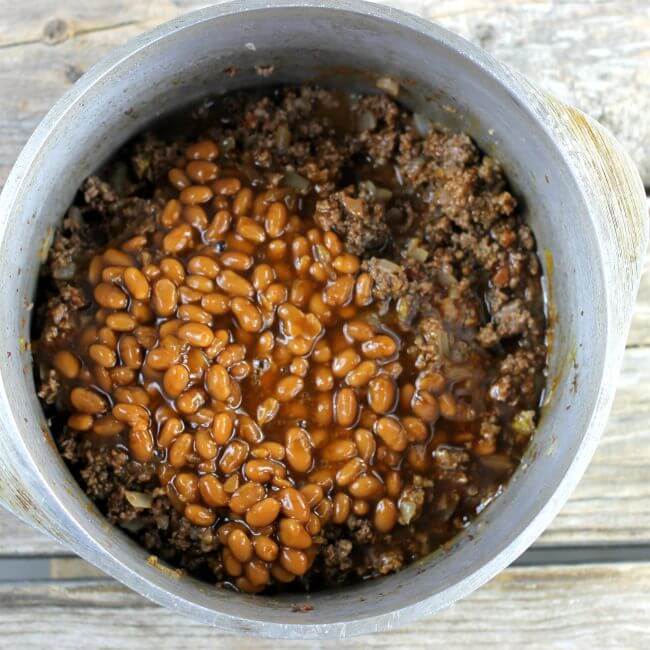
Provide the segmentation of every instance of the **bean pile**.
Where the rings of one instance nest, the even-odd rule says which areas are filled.
[[[408,382],[402,340],[373,310],[372,280],[357,256],[346,252],[338,236],[297,215],[298,195],[281,186],[257,191],[218,169],[218,145],[206,139],[186,149],[187,165],[169,171],[169,181],[179,194],[164,205],[154,231],[131,238],[91,258],[87,278],[92,289],[94,317],[65,349],[57,350],[52,363],[69,384],[69,428],[126,443],[131,457],[142,463],[156,461],[158,477],[172,503],[195,526],[216,528],[224,567],[238,589],[249,592],[261,591],[273,580],[285,584],[308,572],[324,540],[319,534],[327,524],[343,524],[351,514],[370,517],[379,535],[410,522],[416,510],[399,469],[405,463],[415,471],[426,472],[431,463],[426,447],[439,412],[452,418],[458,408],[441,373],[420,374]]]

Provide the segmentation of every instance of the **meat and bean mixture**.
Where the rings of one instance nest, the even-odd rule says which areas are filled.
[[[315,590],[391,573],[445,544],[497,495],[518,464],[534,430],[545,379],[545,321],[540,267],[531,230],[524,222],[498,163],[481,152],[466,134],[448,132],[407,111],[387,95],[350,95],[309,86],[217,97],[131,141],[114,160],[85,182],[58,230],[39,284],[33,337],[39,393],[59,449],[85,491],[105,515],[156,556],[200,578],[241,591]]]

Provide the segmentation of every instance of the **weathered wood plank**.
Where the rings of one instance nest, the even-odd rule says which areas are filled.
[[[525,647],[529,650],[546,650],[550,648],[593,649],[624,648],[631,650],[646,648],[649,640],[647,623],[650,616],[650,563],[586,565],[578,567],[553,566],[542,569],[521,568],[509,569],[470,597],[443,612],[389,633],[360,637],[347,641],[281,642],[282,647],[329,650],[335,648],[440,648],[458,650],[471,647],[508,649]],[[270,650],[278,647],[278,641],[236,637],[195,624],[172,612],[165,612],[111,580],[0,584],[0,624],[3,646],[25,649],[55,647],[61,650],[78,650],[81,639],[92,639],[94,648],[150,648],[154,640],[157,650],[175,650],[179,647],[206,649]]]
[[[650,121],[645,118],[650,111],[650,5],[644,0],[557,3],[550,0],[499,0],[489,3],[472,0],[388,0],[385,4],[409,10],[451,29],[477,43],[560,97],[577,105],[610,127],[630,152],[640,169],[646,185],[650,186]],[[4,179],[17,152],[43,114],[76,76],[113,47],[149,28],[180,13],[210,4],[200,0],[163,0],[153,3],[142,0],[103,0],[91,3],[65,2],[58,0],[39,0],[27,3],[13,3],[3,0],[0,28],[0,87],[12,90],[0,95],[0,183]]]
[[[613,409],[604,436],[592,462],[576,491],[547,531],[539,540],[538,545],[585,545],[650,543],[650,483],[648,479],[648,460],[650,453],[650,347],[627,349]],[[30,529],[7,513],[0,511],[0,555],[24,555],[55,554],[62,551],[58,544]]]

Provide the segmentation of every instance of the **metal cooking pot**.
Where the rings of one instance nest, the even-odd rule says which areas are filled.
[[[82,77],[46,116],[21,153],[0,198],[0,266],[2,313],[0,328],[0,498],[6,506],[118,580],[160,604],[211,625],[238,633],[285,638],[340,637],[387,629],[445,607],[479,587],[519,556],[549,524],[582,476],[596,446],[611,405],[648,237],[647,212],[642,184],[632,164],[609,133],[585,115],[542,92],[468,42],[422,19],[391,9],[352,0],[331,3],[314,0],[236,0],[178,18],[120,48]],[[470,134],[482,148],[502,161],[516,194],[524,200],[550,287],[550,306],[555,322],[546,406],[529,451],[506,490],[448,547],[386,578],[311,596],[312,612],[292,612],[296,595],[267,597],[233,594],[182,576],[149,558],[147,553],[104,519],[77,485],[55,449],[35,392],[28,344],[31,301],[40,263],[45,259],[54,230],[81,181],[136,132],[162,114],[210,94],[273,83],[313,81],[372,91],[377,78],[386,74],[400,81],[402,103]],[[274,65],[271,77],[256,75],[255,65]],[[223,72],[233,65],[239,70],[234,77]]]

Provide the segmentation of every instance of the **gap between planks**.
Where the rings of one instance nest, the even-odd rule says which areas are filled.
[[[541,568],[520,567],[507,569],[480,590],[446,610],[390,632],[359,637],[346,641],[284,641],[244,638],[197,624],[171,611],[165,611],[111,580],[37,582],[0,584],[0,646],[34,650],[52,646],[60,650],[78,650],[81,639],[92,640],[92,648],[147,650],[155,643],[156,650],[176,650],[180,647],[190,647],[194,650],[275,650],[279,647],[314,650],[390,648],[462,650],[469,647],[506,649],[547,650],[551,648],[569,648],[576,650],[619,648],[645,650],[650,640],[647,624],[650,617],[650,562],[626,564],[599,564],[574,567],[552,566]],[[287,607],[287,621],[305,619],[306,614],[294,613]],[[308,600],[296,595],[296,603]]]

